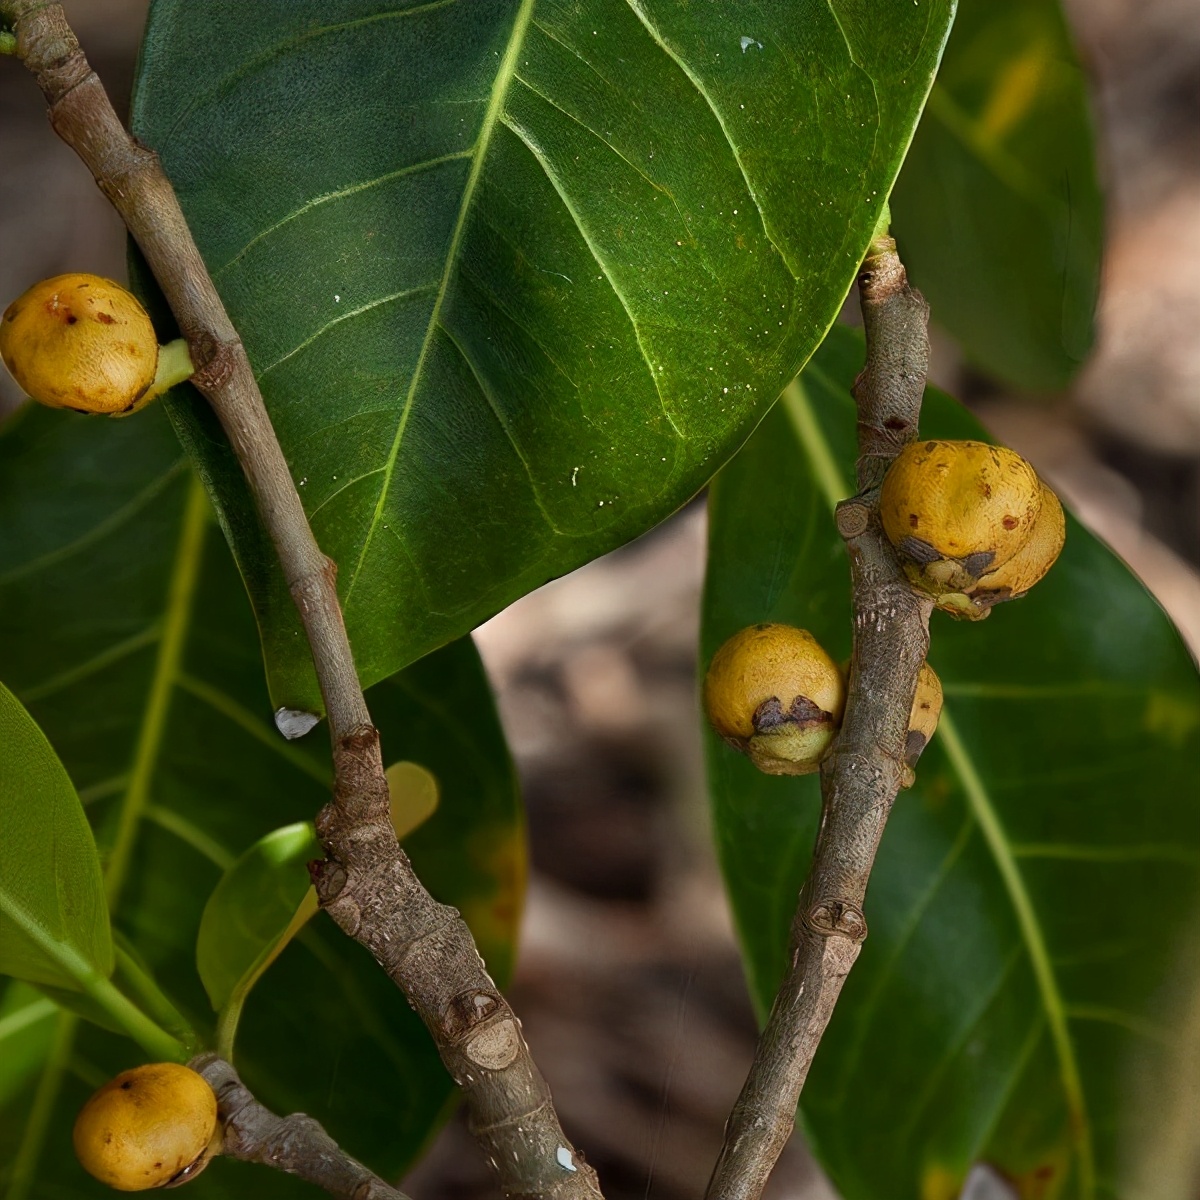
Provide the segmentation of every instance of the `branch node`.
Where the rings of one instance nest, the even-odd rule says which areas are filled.
[[[43,13],[36,27],[25,25],[21,18],[27,17],[32,6],[26,3],[16,14],[17,54],[34,75],[43,92],[57,100],[92,73],[78,41],[60,7],[54,6]]]
[[[379,731],[371,724],[360,724],[339,735],[333,749],[335,781],[332,805],[325,808],[317,818],[318,835],[325,841],[345,828],[345,818],[348,814],[357,825],[377,824],[390,826],[390,795],[382,764]]]
[[[508,1016],[474,1032],[462,1047],[466,1057],[477,1066],[490,1071],[499,1071],[511,1065],[516,1059],[521,1049],[522,1040],[514,1019]]]
[[[473,989],[455,995],[446,1007],[441,1019],[442,1029],[448,1041],[456,1043],[464,1041],[471,1032],[498,1012],[505,1004],[497,993]]]
[[[907,288],[907,276],[906,271],[897,253],[895,240],[886,234],[873,239],[859,272],[858,281],[862,302],[876,302],[897,294]]]
[[[325,858],[310,861],[307,865],[311,881],[316,889],[323,906],[331,905],[344,890],[348,881],[348,874],[345,868],[336,860]]]
[[[867,926],[863,913],[850,902],[834,899],[821,902],[809,908],[803,918],[805,926],[814,933],[821,937],[843,936],[860,943],[867,937]]]
[[[835,509],[835,521],[838,530],[843,539],[848,541],[863,534],[869,526],[871,513],[869,506],[858,498],[852,498],[838,503]]]
[[[227,384],[238,367],[238,354],[239,342],[219,342],[206,329],[187,339],[187,351],[197,368],[192,374],[192,385],[206,396]]]

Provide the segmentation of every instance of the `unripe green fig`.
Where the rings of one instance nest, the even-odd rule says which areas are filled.
[[[145,1064],[118,1075],[95,1092],[80,1110],[73,1131],[73,1144],[78,1161],[95,1178],[119,1191],[135,1191],[177,1185],[197,1176],[220,1147],[216,1097],[206,1080],[190,1068],[174,1063]]]
[[[783,624],[766,623],[745,628],[726,641],[714,656],[704,682],[704,706],[715,732],[768,774],[804,774],[814,772],[838,728],[845,701],[845,682],[836,664],[807,631]]]

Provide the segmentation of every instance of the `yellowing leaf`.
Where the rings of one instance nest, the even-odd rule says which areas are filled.
[[[438,807],[439,791],[437,779],[430,771],[415,762],[401,761],[393,764],[385,770],[389,789],[392,823],[398,839],[402,841],[411,833],[431,817]]]

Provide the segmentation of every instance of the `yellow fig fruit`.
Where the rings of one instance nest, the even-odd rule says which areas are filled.
[[[1013,451],[978,441],[932,441],[909,444],[896,458],[885,477],[880,496],[880,516],[886,535],[896,548],[913,585],[932,596],[967,591],[984,575],[1010,561],[1029,540],[1040,513],[1042,484],[1033,468]]]
[[[1043,578],[1057,559],[1065,542],[1065,517],[1060,501],[1052,489],[1042,483],[1040,513],[1030,537],[1020,551],[1006,563],[983,576],[970,594],[976,606],[988,607],[1003,600],[1020,597]]]
[[[758,768],[769,774],[802,774],[815,772],[840,723],[845,700],[845,683],[837,665],[807,631],[783,624],[766,623],[745,628],[725,642],[713,658],[704,682],[704,704],[713,729],[730,745],[749,756]]]
[[[0,356],[19,385],[33,398],[51,407],[112,415],[134,410],[155,379],[159,345],[150,319],[136,298],[113,281],[86,274],[68,274],[41,281],[12,303],[0,318]]]
[[[926,661],[921,667],[909,720],[909,727],[905,751],[905,761],[909,768],[915,767],[917,761],[936,730],[943,703],[943,693],[940,679]]]
[[[181,1183],[198,1175],[219,1147],[216,1097],[206,1080],[192,1069],[172,1062],[142,1065],[119,1075],[94,1092],[77,1116],[72,1140],[78,1161],[95,1178],[119,1191],[138,1191]]]
[[[41,281],[12,303],[0,317],[0,356],[18,384],[33,398],[46,406],[117,417],[129,415],[194,373],[186,341],[177,339],[160,348],[150,319],[136,298],[113,281],[89,274],[68,274]]]
[[[936,607],[955,616],[976,620],[986,618],[995,604],[1022,596],[1047,573],[1059,556],[1065,541],[1065,518],[1061,504],[1052,489],[1042,483],[1040,514],[1031,535],[1018,554],[998,568],[983,575],[978,582],[964,592],[943,594],[936,599]]]

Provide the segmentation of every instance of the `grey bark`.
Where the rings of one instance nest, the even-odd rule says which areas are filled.
[[[215,1055],[201,1055],[188,1064],[206,1079],[218,1099],[218,1121],[222,1131],[221,1154],[238,1160],[263,1164],[310,1182],[340,1200],[409,1200],[408,1196],[383,1180],[343,1151],[316,1120],[300,1112],[282,1118],[264,1107],[244,1085],[231,1064]]]
[[[707,1191],[710,1200],[757,1200],[793,1129],[799,1098],[814,1056],[846,978],[868,933],[863,910],[869,874],[895,797],[905,781],[908,722],[919,670],[927,654],[931,601],[914,593],[878,520],[879,487],[891,461],[915,437],[928,364],[927,304],[909,285],[890,237],[873,241],[858,278],[867,343],[866,365],[853,387],[858,410],[858,495],[838,505],[836,520],[851,560],[854,641],[843,724],[821,766],[822,815],[809,876],[802,888],[791,931],[788,968],[763,1031],[749,1075],[727,1123],[724,1142]]]

